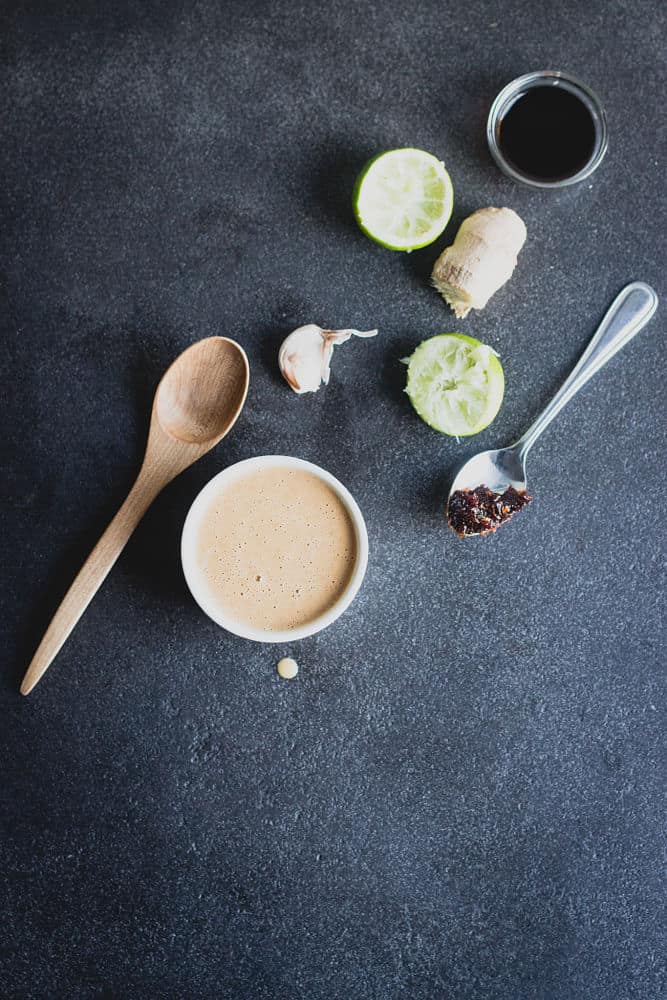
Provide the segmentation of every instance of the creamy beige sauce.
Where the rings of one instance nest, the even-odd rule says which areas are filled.
[[[308,471],[291,468],[268,467],[251,472],[220,488],[201,518],[196,540],[196,559],[211,597],[225,615],[244,625],[263,630],[280,631],[293,629],[308,624],[328,610],[340,597],[349,583],[357,557],[355,526],[343,502],[329,485]]]

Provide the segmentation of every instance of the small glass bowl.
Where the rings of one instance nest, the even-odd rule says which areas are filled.
[[[529,186],[548,189],[561,188],[580,182],[591,175],[598,168],[608,148],[608,134],[605,111],[597,95],[581,81],[565,72],[552,70],[542,70],[525,74],[508,83],[499,93],[492,104],[487,121],[487,142],[492,156],[499,168],[512,179]],[[500,124],[514,102],[530,90],[544,85],[562,87],[580,99],[588,109],[594,123],[595,137],[593,149],[587,163],[573,175],[557,180],[539,180],[525,174],[505,158],[498,141]]]

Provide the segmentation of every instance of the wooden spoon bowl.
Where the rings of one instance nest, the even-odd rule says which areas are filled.
[[[233,425],[244,403],[248,384],[248,362],[245,354],[236,342],[221,337],[212,337],[193,344],[170,366],[159,384],[155,398],[155,412],[160,425],[167,434],[182,441],[201,445],[210,442],[217,443]]]

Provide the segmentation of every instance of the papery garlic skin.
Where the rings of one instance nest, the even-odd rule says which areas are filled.
[[[432,274],[432,283],[451,307],[457,317],[464,318],[471,309],[483,309],[494,293],[510,278],[517,263],[517,256],[526,239],[527,231],[522,219],[512,209],[488,207],[477,211],[463,221],[452,245],[444,250],[435,263]]]
[[[328,384],[330,373],[330,362],[334,346],[349,340],[353,335],[364,338],[376,336],[379,330],[361,331],[352,329],[334,330],[326,330],[314,324],[308,324],[294,330],[284,341],[280,348],[278,360],[281,373],[295,393],[300,394],[317,391],[322,383]]]

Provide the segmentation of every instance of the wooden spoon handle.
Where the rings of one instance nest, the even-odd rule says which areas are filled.
[[[119,556],[140,520],[154,499],[166,483],[151,476],[140,473],[128,496],[89,556],[66,594],[48,627],[23,679],[20,690],[26,696],[34,687],[48,668]]]

